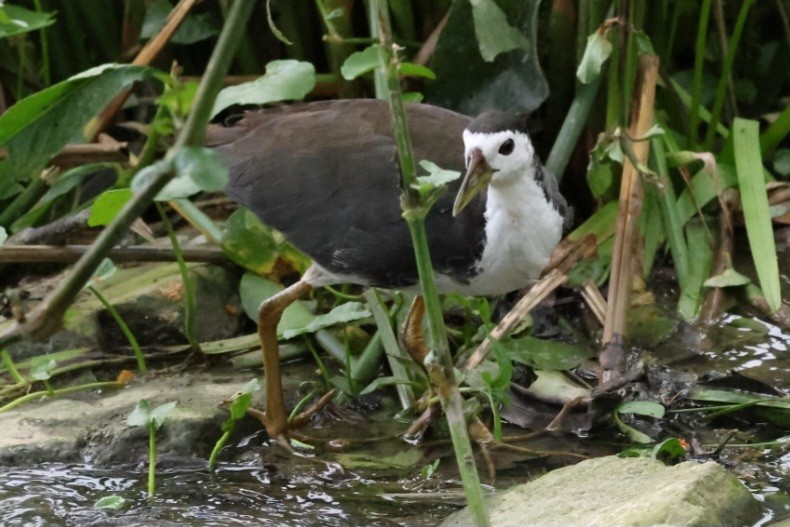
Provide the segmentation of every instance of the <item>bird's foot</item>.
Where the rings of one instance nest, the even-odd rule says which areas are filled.
[[[268,408],[266,412],[253,408],[248,408],[247,414],[259,420],[264,426],[270,438],[274,439],[282,446],[291,453],[295,453],[289,437],[289,430],[304,426],[310,419],[314,415],[326,407],[332,401],[337,391],[333,389],[329,391],[303,411],[288,419],[283,408]]]

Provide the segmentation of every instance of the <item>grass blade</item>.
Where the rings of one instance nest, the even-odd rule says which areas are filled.
[[[776,311],[781,303],[778,263],[764,176],[759,139],[759,122],[736,117],[733,129],[733,141],[736,168],[748,238],[759,281],[767,302],[772,311]]]

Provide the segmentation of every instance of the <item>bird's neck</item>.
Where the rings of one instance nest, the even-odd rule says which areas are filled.
[[[530,175],[525,174],[520,177],[490,185],[488,191],[486,211],[486,226],[487,248],[491,253],[486,259],[489,265],[493,264],[507,267],[513,265],[511,271],[514,279],[536,279],[547,263],[551,253],[561,237],[562,232],[563,218],[547,197],[542,186]]]

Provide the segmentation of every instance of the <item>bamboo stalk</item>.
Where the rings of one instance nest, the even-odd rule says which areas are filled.
[[[600,357],[604,370],[602,381],[606,382],[612,378],[619,367],[620,357],[613,353],[625,333],[626,318],[629,304],[634,257],[632,249],[636,246],[638,221],[642,205],[643,190],[638,170],[627,156],[624,161],[621,185],[619,206],[612,261],[606,319],[603,336],[604,351]],[[656,83],[658,78],[659,59],[655,56],[644,55],[640,57],[637,84],[635,91],[629,133],[630,137],[641,137],[652,127]],[[647,162],[650,144],[647,140],[633,143],[633,150],[638,160],[643,164]]]
[[[378,20],[381,69],[385,71],[389,96],[389,103],[401,174],[401,204],[413,241],[418,272],[430,330],[429,341],[431,352],[424,364],[435,387],[446,416],[460,475],[465,488],[469,510],[477,525],[486,527],[490,524],[462,406],[463,401],[457,385],[445,327],[430,258],[425,221],[429,208],[421,203],[420,195],[411,187],[416,179],[416,168],[397,71],[398,61],[394,46],[387,2],[382,0],[371,0],[371,10]]]

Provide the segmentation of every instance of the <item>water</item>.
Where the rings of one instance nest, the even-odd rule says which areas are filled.
[[[161,470],[157,475],[157,493],[149,500],[145,494],[147,471],[115,467],[107,469],[83,465],[48,464],[28,468],[8,468],[0,470],[0,524],[6,527],[99,526],[141,527],[154,525],[158,527],[180,526],[223,527],[259,525],[284,526],[322,525],[327,527],[357,525],[381,526],[435,524],[458,507],[441,502],[441,497],[409,503],[378,497],[373,489],[387,488],[396,491],[414,493],[415,481],[409,480],[373,481],[352,473],[341,474],[313,470],[294,477],[284,478],[256,465],[225,465],[213,475],[200,466]],[[121,510],[104,510],[93,508],[98,499],[113,495],[123,497],[125,502]]]

